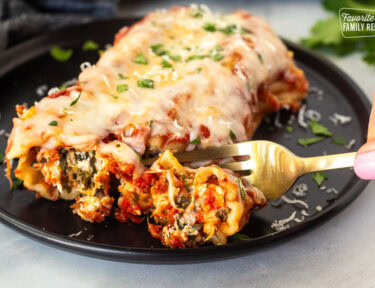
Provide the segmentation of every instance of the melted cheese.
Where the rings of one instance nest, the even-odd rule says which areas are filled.
[[[24,155],[32,147],[37,146],[47,150],[62,146],[72,146],[78,149],[88,149],[101,142],[109,133],[120,134],[126,125],[130,123],[147,125],[152,119],[152,128],[149,136],[164,135],[174,138],[187,138],[191,141],[200,134],[201,125],[205,125],[211,133],[209,137],[202,138],[201,146],[216,146],[233,142],[228,131],[233,130],[238,141],[246,141],[248,137],[245,127],[246,119],[252,119],[255,112],[257,86],[276,77],[292,63],[292,59],[287,55],[287,49],[267,24],[261,19],[242,11],[226,15],[213,14],[204,7],[201,18],[192,16],[198,7],[174,7],[169,11],[158,11],[150,14],[144,19],[126,30],[124,36],[117,41],[114,46],[103,53],[98,63],[84,70],[79,76],[80,97],[76,104],[70,105],[79,95],[79,91],[73,91],[68,95],[55,98],[45,98],[36,103],[32,115],[15,119],[6,157],[12,159]],[[138,82],[150,78],[154,84],[154,89],[139,87]],[[169,52],[164,55],[156,55],[151,47],[156,44],[163,44],[162,49]],[[147,65],[133,62],[141,52],[147,60]],[[235,24],[233,33],[228,35],[219,30]],[[216,32],[206,31],[203,27],[209,23],[215,24]],[[189,57],[203,54],[205,58],[189,61]],[[118,87],[127,84],[128,91],[119,92]],[[162,61],[170,63],[173,68],[162,68]],[[223,55],[223,59],[215,61],[215,54]],[[49,126],[50,121],[58,121],[58,126]],[[244,27],[252,33],[240,33]],[[175,61],[173,56],[179,56],[181,60]],[[134,146],[140,147],[139,138]],[[117,151],[112,144],[113,154]],[[127,78],[123,80],[120,74]],[[142,139],[147,142],[147,136]]]

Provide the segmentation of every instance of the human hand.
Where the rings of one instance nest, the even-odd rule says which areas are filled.
[[[354,166],[354,170],[358,177],[366,180],[370,180],[375,179],[375,104],[375,94],[374,92],[373,100],[373,104],[368,127],[368,136],[367,141],[358,151],[355,159]]]

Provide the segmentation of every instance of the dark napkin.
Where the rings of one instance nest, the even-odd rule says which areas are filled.
[[[66,26],[77,24],[87,23],[96,19],[103,19],[115,16],[117,9],[117,4],[118,0],[0,0],[0,52],[16,44],[42,33],[59,29]]]

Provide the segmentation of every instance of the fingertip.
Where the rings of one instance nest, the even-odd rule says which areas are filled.
[[[365,180],[370,180],[375,179],[375,151],[371,151],[373,152],[369,152],[358,154],[356,156],[354,164],[354,170],[357,176]]]

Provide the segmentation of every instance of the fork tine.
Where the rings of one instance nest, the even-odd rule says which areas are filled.
[[[217,147],[202,149],[195,150],[186,152],[178,152],[173,155],[178,159],[180,163],[196,161],[214,160],[214,159],[230,157],[236,156],[249,155],[251,151],[250,141],[246,142]],[[143,162],[144,165],[151,165],[157,158],[156,156],[152,158],[144,159]]]
[[[221,164],[219,164],[220,167],[232,170],[233,171],[240,171],[253,170],[254,168],[254,164],[252,160],[247,160],[249,161],[236,162]]]

